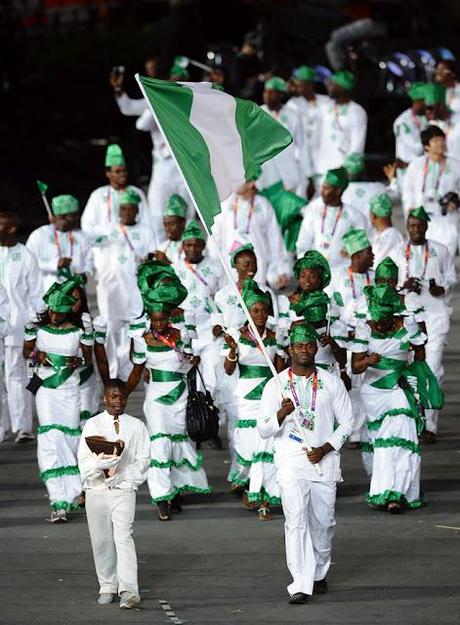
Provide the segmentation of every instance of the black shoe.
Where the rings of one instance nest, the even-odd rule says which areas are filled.
[[[308,595],[304,593],[300,592],[296,593],[290,597],[289,602],[291,604],[298,604],[296,605],[305,604],[307,601]]]
[[[162,521],[167,521],[171,520],[170,507],[169,502],[167,501],[161,501],[157,503],[158,508],[158,512],[159,520]]]
[[[174,513],[181,513],[182,511],[182,507],[183,497],[179,494],[178,493],[171,501],[170,507],[170,511]]]
[[[325,577],[324,579],[320,580],[314,582],[313,592],[316,594],[326,594],[328,591],[328,587],[327,582]]]

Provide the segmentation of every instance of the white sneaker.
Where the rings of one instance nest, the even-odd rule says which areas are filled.
[[[114,599],[114,594],[112,593],[100,593],[97,601],[99,605],[107,605],[112,603]]]
[[[14,441],[17,444],[25,444],[27,443],[35,440],[35,436],[31,433],[29,432],[19,431]]]
[[[139,605],[140,601],[140,597],[137,594],[127,591],[121,593],[120,600],[120,608],[125,609],[130,609]]]
[[[52,510],[51,515],[48,521],[53,524],[58,523],[67,523],[68,521],[67,515],[65,510],[57,510],[59,511]]]

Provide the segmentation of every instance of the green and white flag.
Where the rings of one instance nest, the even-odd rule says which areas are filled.
[[[221,211],[220,204],[243,184],[257,176],[263,163],[277,155],[292,142],[292,136],[284,127],[253,102],[237,98],[213,88],[211,83],[183,83],[171,82],[136,76],[138,81],[154,115],[156,121],[166,140],[183,175],[201,216],[209,231],[217,214]]]

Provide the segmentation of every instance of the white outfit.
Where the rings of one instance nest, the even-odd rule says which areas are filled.
[[[411,108],[402,112],[395,120],[393,124],[393,131],[395,138],[395,157],[409,164],[418,157],[422,156],[424,152],[423,146],[421,142],[420,134],[427,126],[427,119],[423,116],[419,116],[414,114]]]
[[[9,330],[10,316],[10,307],[7,293],[3,286],[0,283],[0,367],[4,367],[5,350],[4,345],[4,339]],[[7,414],[4,414],[4,406],[5,392],[3,379],[0,379],[0,442],[4,442],[3,441],[11,430],[11,424]]]
[[[321,107],[321,117],[320,122],[321,126],[319,143],[320,147],[317,162],[317,172],[324,175],[328,170],[342,166],[345,159],[349,154],[356,153],[364,154],[367,129],[367,115],[363,107],[353,101],[343,104],[337,104],[331,100],[330,104]]]
[[[92,257],[90,241],[87,235],[79,230],[73,230],[69,232],[58,231],[53,225],[48,224],[39,227],[32,232],[27,240],[26,247],[34,254],[41,272],[43,281],[43,293],[45,293],[54,282],[62,282],[66,279],[65,275],[60,275],[57,266],[60,258],[71,258],[72,261],[69,268],[72,274],[83,274],[90,275],[92,271]]]
[[[339,450],[351,433],[353,426],[352,406],[343,382],[337,376],[317,368],[318,388],[314,413],[310,410],[308,441],[313,448],[329,442],[334,449],[324,457],[320,463],[322,475],[318,475],[302,448],[292,415],[288,415],[280,426],[276,415],[281,406],[282,394],[277,379],[269,380],[263,391],[257,423],[258,431],[263,438],[274,438],[274,459],[285,519],[285,533],[287,565],[294,581],[287,588],[290,595],[300,592],[311,595],[314,581],[325,580],[331,561],[332,538],[334,533],[336,482],[341,481],[340,458]],[[293,375],[292,380],[303,411],[311,409],[313,375],[307,379]],[[278,376],[284,396],[295,402],[289,383],[289,370],[284,370]]]
[[[148,107],[146,100],[143,98],[138,98],[134,99],[129,97],[124,91],[120,94],[115,96],[115,100],[119,108],[121,113],[126,116],[140,116]]]
[[[10,306],[10,327],[4,342],[5,346],[5,382],[10,419],[13,432],[32,432],[32,395],[26,388],[28,380],[26,363],[22,354],[24,338],[24,327],[36,314],[44,308],[44,303],[41,297],[43,292],[41,275],[35,257],[24,245],[18,243],[12,247],[0,246],[0,282],[6,290]]]
[[[100,593],[121,593],[125,591],[139,595],[137,569],[137,560],[134,541],[132,536],[135,513],[136,491],[146,478],[150,452],[149,436],[146,427],[140,420],[125,413],[119,416],[119,433],[115,429],[113,416],[106,411],[88,420],[84,427],[78,451],[78,463],[86,493],[86,512],[96,570],[100,587]],[[97,456],[91,452],[85,440],[86,436],[103,436],[108,440],[114,441],[120,439],[124,441],[125,445],[113,476],[107,479],[97,465]]]
[[[386,186],[379,182],[357,181],[350,181],[342,196],[343,203],[351,207],[355,210],[359,211],[363,218],[368,232],[371,230],[370,213],[370,200],[375,196],[386,192]]]
[[[391,226],[382,231],[373,230],[370,239],[374,256],[374,268],[376,268],[381,261],[388,256],[394,259],[397,251],[403,242],[403,238],[399,230]]]
[[[430,120],[429,125],[433,125],[437,126],[443,130],[446,136],[446,149],[447,147],[446,155],[454,160],[459,161],[460,159],[460,114],[449,114],[446,119],[440,120]]]
[[[348,264],[349,259],[341,255],[343,236],[352,228],[365,228],[366,224],[361,214],[352,206],[345,204],[341,206],[325,206],[323,201],[320,197],[311,201],[303,210],[303,219],[296,245],[297,257],[301,258],[308,250],[317,250],[325,256],[333,268]]]
[[[268,200],[259,195],[255,195],[252,204],[237,194],[233,194],[221,204],[222,211],[215,219],[212,229],[213,239],[225,258],[229,258],[229,254],[240,244],[253,243],[258,265],[258,269],[255,279],[259,282],[275,285],[278,277],[283,274],[291,275],[291,265],[274,209]],[[211,242],[208,246],[208,253],[218,262],[215,246]]]
[[[451,191],[460,194],[460,163],[448,157],[442,166],[437,162],[430,161],[426,156],[421,156],[413,161],[407,168],[403,183],[402,200],[403,208],[406,214],[411,209],[423,206],[430,217],[437,218],[441,213],[439,201],[446,193]]]
[[[181,258],[183,258],[183,245],[181,240],[175,241],[168,239],[166,239],[158,245],[158,250],[164,252],[171,263],[174,263]]]
[[[454,86],[447,88],[446,93],[446,103],[449,109],[458,115],[460,112],[460,83],[456,82]]]
[[[441,385],[444,373],[442,358],[445,343],[449,329],[451,309],[448,304],[450,290],[456,282],[456,275],[453,259],[448,250],[442,243],[428,240],[426,245],[409,245],[409,262],[407,262],[407,244],[400,247],[397,255],[399,268],[399,279],[401,287],[409,277],[418,278],[422,284],[422,290],[418,298],[419,303],[425,310],[425,320],[428,339],[426,346],[426,361]],[[432,432],[437,432],[438,410],[426,410],[426,429]],[[445,288],[446,294],[440,297],[433,297],[429,291],[429,283],[431,279],[435,280],[437,285]]]

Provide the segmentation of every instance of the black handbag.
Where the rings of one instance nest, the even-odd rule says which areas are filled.
[[[190,371],[187,377],[188,387],[189,391],[186,412],[186,427],[189,437],[195,442],[200,443],[217,437],[219,425],[219,410],[214,404],[213,398],[209,392],[205,387],[201,373],[197,367]],[[204,389],[204,392],[197,390],[196,377],[197,371]]]
[[[35,372],[27,385],[26,389],[30,391],[33,395],[37,395],[36,394],[43,383],[43,381]]]

